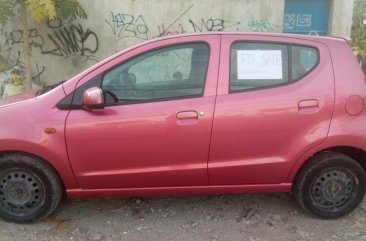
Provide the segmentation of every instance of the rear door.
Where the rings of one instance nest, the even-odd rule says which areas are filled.
[[[261,36],[229,35],[223,36],[218,93],[216,104],[209,163],[209,178],[210,184],[268,184],[281,183],[285,181],[295,160],[306,150],[324,141],[327,135],[333,109],[334,93],[334,83],[329,52],[326,46],[317,42],[288,38]]]
[[[208,185],[207,165],[216,93],[220,37],[215,35],[176,38],[158,41],[144,45],[120,56],[89,74],[80,82],[77,91],[87,87],[98,86],[102,88],[106,95],[107,106],[101,110],[87,110],[80,108],[71,111],[66,122],[66,139],[70,161],[78,181],[82,188],[112,188]]]

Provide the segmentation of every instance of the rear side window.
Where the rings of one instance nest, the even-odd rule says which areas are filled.
[[[301,78],[314,69],[318,63],[319,57],[317,49],[303,46],[269,43],[237,42],[232,45],[231,50],[230,77],[230,92],[242,91],[254,89],[266,88],[274,86],[283,85],[293,82]]]

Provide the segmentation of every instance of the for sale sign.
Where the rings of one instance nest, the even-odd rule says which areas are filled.
[[[238,79],[283,79],[282,70],[282,54],[281,50],[237,50],[237,59]]]

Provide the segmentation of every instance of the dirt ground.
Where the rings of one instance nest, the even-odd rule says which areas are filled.
[[[321,220],[308,215],[301,210],[292,196],[288,194],[247,194],[243,195],[224,195],[173,197],[131,198],[119,199],[65,200],[54,214],[40,223],[28,225],[13,224],[0,221],[0,241],[17,240],[35,240],[39,241],[46,240],[157,240],[161,241],[186,240],[206,240],[210,241],[219,240],[246,240],[250,241],[269,240],[289,240],[293,241],[328,240],[340,240],[355,241],[366,240],[366,199],[352,214],[336,220]]]

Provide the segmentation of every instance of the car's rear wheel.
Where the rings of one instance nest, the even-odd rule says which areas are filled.
[[[307,211],[318,216],[325,218],[337,218],[349,213],[357,207],[363,199],[365,194],[366,180],[366,176],[362,167],[354,160],[348,156],[342,154],[329,152],[325,152],[315,156],[302,168],[295,181],[293,190],[298,203]]]
[[[19,154],[11,154],[0,157],[0,217],[7,221],[22,223],[27,223],[37,221],[47,216],[55,210],[61,200],[63,192],[63,188],[60,179],[55,171],[46,163],[38,158]]]

